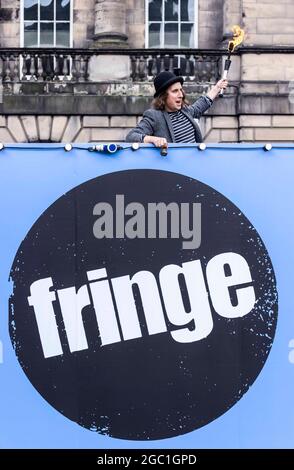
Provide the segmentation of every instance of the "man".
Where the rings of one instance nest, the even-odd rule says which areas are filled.
[[[148,109],[143,115],[142,119],[135,128],[130,131],[126,137],[126,142],[134,142],[151,143],[158,147],[166,147],[168,143],[193,143],[202,142],[202,137],[200,129],[195,119],[199,119],[202,115],[211,105],[222,89],[226,88],[228,84],[227,80],[219,80],[210,90],[206,96],[201,96],[196,102],[189,106],[186,101],[182,85],[184,81],[183,77],[177,76],[173,73],[168,71],[162,71],[154,80],[155,91],[153,105],[153,109]]]

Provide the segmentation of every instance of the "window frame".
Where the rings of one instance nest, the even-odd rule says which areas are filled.
[[[193,21],[181,21],[178,18],[178,25],[185,24],[189,24],[193,23],[194,29],[193,40],[194,44],[191,48],[198,48],[198,14],[199,0],[194,0],[194,16]],[[145,47],[149,49],[149,23],[151,23],[149,20],[149,0],[145,0]],[[164,45],[164,28],[161,28],[160,39],[160,44],[159,49],[173,49],[172,47],[168,47]],[[161,0],[163,4],[163,20],[156,22],[152,21],[152,23],[156,23],[161,25],[164,24],[173,24],[177,22],[171,21],[164,21],[164,4],[165,0]],[[178,31],[178,45],[174,48],[180,48],[180,28]],[[181,0],[177,0],[179,1],[179,12],[181,11],[180,4]],[[156,47],[153,48],[156,49]]]
[[[56,25],[60,23],[69,23],[69,47],[63,46],[57,46],[60,48],[67,48],[69,49],[73,47],[73,0],[70,0],[70,16],[69,21],[65,21],[57,20],[57,22],[55,17],[53,21],[49,20],[45,21],[36,20],[37,24],[37,46],[26,46],[29,48],[50,48],[48,47],[56,48]],[[53,46],[40,45],[40,23],[53,23]],[[24,15],[24,0],[20,0],[20,47],[24,47],[24,22],[25,24]],[[38,12],[40,8],[40,4],[38,0]]]

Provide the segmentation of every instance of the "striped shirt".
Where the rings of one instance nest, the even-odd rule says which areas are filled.
[[[175,138],[175,143],[196,143],[195,134],[195,130],[190,120],[180,111],[170,112],[168,113],[172,123],[172,126]]]

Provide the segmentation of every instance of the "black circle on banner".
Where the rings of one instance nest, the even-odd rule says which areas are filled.
[[[265,363],[273,342],[277,317],[277,295],[274,271],[267,251],[256,229],[233,203],[209,186],[187,176],[158,170],[129,170],[104,175],[83,183],[62,196],[40,216],[19,247],[11,271],[14,288],[10,301],[9,323],[11,339],[21,366],[34,387],[57,410],[73,421],[91,430],[121,439],[142,440],[161,439],[183,434],[206,425],[230,409],[252,385]],[[148,203],[176,203],[180,212],[183,203],[201,203],[201,242],[198,248],[183,248],[184,238],[147,238],[96,238],[92,228],[99,217],[92,212],[98,202],[110,203],[116,218],[116,195],[123,196],[125,206],[135,201],[144,207],[146,228],[148,224]],[[247,265],[252,279],[234,280],[236,284],[222,289],[232,308],[241,305],[244,293],[255,297],[249,312],[232,317],[219,294],[221,283],[237,275],[228,261],[233,254]],[[179,269],[192,265],[198,275],[188,281],[182,273],[163,278],[168,270]],[[141,282],[129,289],[129,279],[143,271]],[[219,259],[224,255],[222,270],[208,270]],[[180,297],[182,308],[173,307]],[[219,279],[212,276],[211,271],[219,272]]]

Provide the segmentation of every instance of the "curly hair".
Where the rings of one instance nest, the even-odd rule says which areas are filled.
[[[157,110],[165,110],[166,102],[168,94],[166,90],[157,97],[152,101],[152,107]],[[188,106],[189,104],[190,103],[186,100],[186,96],[183,90],[182,89],[183,96],[182,107]]]

